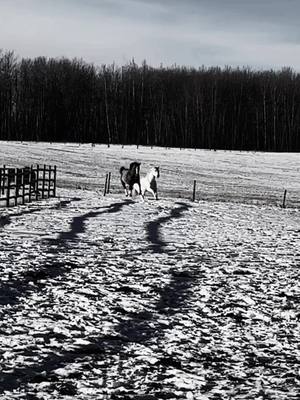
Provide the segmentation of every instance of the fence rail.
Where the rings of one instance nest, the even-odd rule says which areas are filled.
[[[8,207],[19,204],[24,204],[35,200],[48,198],[56,196],[56,166],[39,165],[28,167],[28,166],[21,168],[14,168],[3,165],[0,169],[0,206],[4,206]]]

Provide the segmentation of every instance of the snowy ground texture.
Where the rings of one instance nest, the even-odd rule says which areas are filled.
[[[153,400],[157,399],[224,400],[230,399],[281,400],[299,399],[300,393],[299,267],[300,263],[299,154],[263,154],[134,148],[45,144],[28,144],[1,142],[0,164],[23,165],[35,162],[58,165],[58,198],[7,209],[0,209],[0,399],[118,399]],[[145,162],[144,172],[152,164],[161,166],[159,201],[124,198],[117,181],[118,167],[136,159]],[[103,177],[108,170],[113,173],[113,194],[102,197]],[[198,201],[193,203],[189,200],[193,178],[199,181]],[[288,208],[279,208],[284,188],[288,190]]]

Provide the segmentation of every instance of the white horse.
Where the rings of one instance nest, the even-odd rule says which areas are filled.
[[[140,185],[141,191],[140,193],[139,188],[137,184],[133,185],[135,190],[138,194],[142,194],[141,195],[144,200],[145,193],[148,191],[151,192],[153,196],[156,200],[158,199],[156,178],[159,178],[159,167],[152,167],[145,177],[141,177],[140,180]]]

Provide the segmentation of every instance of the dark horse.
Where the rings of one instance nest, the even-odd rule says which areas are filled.
[[[126,196],[130,195],[131,197],[132,195],[133,185],[137,184],[139,188],[139,194],[141,194],[140,177],[140,167],[141,163],[136,162],[132,162],[129,167],[129,169],[122,167],[120,169],[120,177],[122,185],[125,191]]]

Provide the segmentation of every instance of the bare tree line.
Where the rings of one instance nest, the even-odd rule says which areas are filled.
[[[300,75],[288,68],[277,71],[254,71],[248,68],[204,68],[168,67],[152,68],[144,62],[140,67],[133,61],[125,66],[105,65],[98,67],[80,60],[38,58],[19,60],[14,53],[0,51],[0,138],[6,140],[58,141],[152,145],[217,149],[280,151],[300,151]]]

